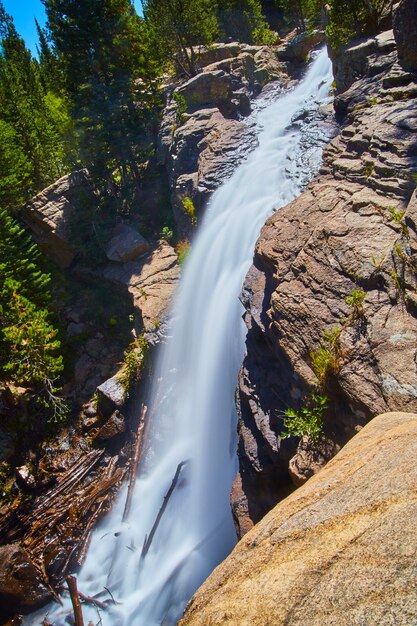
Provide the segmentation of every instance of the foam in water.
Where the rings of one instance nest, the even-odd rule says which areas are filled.
[[[300,84],[258,114],[259,146],[214,195],[207,210],[186,265],[173,308],[172,336],[161,354],[149,408],[152,418],[145,457],[140,469],[128,522],[121,522],[126,492],[122,493],[111,513],[95,532],[78,584],[83,593],[92,596],[108,587],[118,603],[108,612],[100,611],[103,626],[150,626],[175,624],[192,594],[220,561],[230,552],[236,542],[229,501],[230,490],[236,471],[236,421],[234,398],[238,371],[244,355],[245,332],[239,295],[245,275],[252,261],[254,246],[261,227],[273,210],[286,204],[300,193],[299,177],[291,174],[291,164],[302,140],[302,132],[292,121],[306,109],[317,109],[327,98],[332,79],[331,66],[326,53],[321,51]],[[141,559],[142,546],[153,525],[179,464],[186,461],[145,559]],[[51,610],[47,619],[57,626],[64,624],[70,608],[69,603],[64,607]],[[99,619],[96,608],[83,606],[85,618],[96,624]],[[99,599],[108,598],[106,591]]]

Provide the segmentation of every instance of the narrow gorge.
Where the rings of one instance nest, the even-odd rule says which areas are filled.
[[[110,173],[106,185],[97,184],[95,163],[84,162],[87,117],[74,121],[80,148],[74,167],[31,195],[13,216],[38,245],[51,277],[33,276],[55,286],[48,315],[59,328],[45,327],[50,339],[63,337],[65,367],[59,390],[48,380],[54,415],[41,427],[24,425],[41,395],[32,383],[15,383],[7,361],[0,388],[0,623],[9,626],[150,626],[169,625],[292,626],[412,626],[417,619],[415,508],[417,433],[417,1],[316,4],[302,0],[299,14],[286,2],[261,4],[269,23],[256,11],[247,34],[249,13],[220,1],[212,16],[203,0],[198,0],[199,44],[169,52],[168,39],[150,53],[149,82],[139,76],[131,83],[141,96],[133,108],[120,97],[121,119],[150,107],[152,115],[134,139],[134,164],[115,165],[111,141],[123,143],[115,120],[115,139],[99,120],[95,151],[108,131],[97,162]],[[131,5],[124,12],[150,43],[167,16],[150,0],[138,17]],[[9,294],[15,299],[21,283],[9,282],[12,254],[1,287],[0,330],[9,341]],[[47,1],[49,37],[55,37],[53,53],[61,56],[54,2]],[[30,280],[32,250],[27,242],[22,267]],[[17,231],[8,217],[8,246]],[[135,177],[134,190],[122,191],[128,177]],[[76,86],[74,100],[94,83]],[[69,412],[60,422],[61,395]],[[111,93],[110,120],[118,97]],[[25,302],[17,300],[25,325]]]

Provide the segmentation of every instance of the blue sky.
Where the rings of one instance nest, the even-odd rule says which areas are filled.
[[[37,18],[42,27],[46,22],[44,6],[40,0],[3,0],[4,7],[9,14],[13,17],[17,31],[25,40],[28,47],[36,55],[37,36],[34,18]],[[141,4],[140,0],[134,0],[135,7],[139,12],[141,9]]]

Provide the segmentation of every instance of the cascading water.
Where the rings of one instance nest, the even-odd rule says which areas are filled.
[[[117,603],[109,612],[100,611],[103,626],[150,626],[175,624],[192,594],[214,568],[233,549],[235,538],[229,502],[230,489],[236,470],[236,422],[234,399],[238,370],[243,359],[245,332],[239,295],[245,275],[252,261],[254,246],[261,227],[273,210],[286,204],[299,194],[305,181],[297,171],[304,135],[295,120],[318,108],[327,98],[332,79],[331,64],[324,50],[318,54],[301,84],[258,113],[259,146],[213,196],[193,245],[173,308],[172,336],[161,354],[150,405],[152,420],[147,439],[147,448],[136,485],[129,520],[121,522],[125,496],[123,492],[111,514],[94,534],[87,560],[79,576],[79,588],[87,595],[95,595],[105,587],[110,590]],[[164,511],[145,558],[141,557],[144,540],[150,532],[179,465],[183,462],[175,488]],[[69,605],[49,612],[48,620],[57,626],[64,624]],[[85,618],[98,622],[97,608],[84,606]],[[321,155],[323,137],[309,150],[311,154]]]

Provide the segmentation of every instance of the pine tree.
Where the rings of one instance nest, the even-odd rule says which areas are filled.
[[[220,26],[224,36],[236,40],[250,43],[263,44],[273,43],[275,38],[274,34],[270,29],[266,20],[262,12],[261,0],[243,0],[243,2],[238,0],[217,0],[217,7]]]
[[[39,262],[41,255],[39,248],[24,231],[15,220],[11,218],[5,209],[0,209],[0,291],[4,288],[5,281],[11,279],[19,283],[20,293],[40,306],[46,307],[50,301],[50,296],[48,286],[50,282],[50,276],[42,271],[39,266]]]
[[[51,277],[42,271],[38,264],[40,253],[36,245],[25,234],[22,228],[2,209],[0,213],[0,369],[4,380],[11,381],[20,386],[31,387],[37,404],[51,421],[66,417],[66,407],[59,395],[55,382],[63,370],[63,359],[59,352],[61,344],[57,338],[57,331],[51,324],[49,307],[50,297],[48,286]]]
[[[42,84],[38,62],[32,58],[23,41],[17,33],[13,23],[0,2],[0,32],[1,36],[0,65],[0,159],[1,170],[0,199],[4,208],[16,209],[26,200],[68,170],[71,153],[68,141],[69,117],[63,122],[65,106],[61,98],[59,107],[55,99],[51,99]],[[15,182],[17,193],[13,190]],[[19,163],[24,166],[19,170]]]
[[[159,69],[146,49],[147,35],[143,22],[136,14],[129,0],[43,0],[48,18],[48,25],[56,52],[65,77],[65,84],[70,98],[80,144],[81,159],[104,196],[111,196],[117,199],[119,210],[129,210],[132,200],[128,193],[135,193],[139,175],[138,161],[144,161],[144,149],[141,143],[151,122],[157,100],[156,77]]]
[[[379,20],[383,14],[391,9],[393,4],[392,0],[330,0],[329,5],[330,10],[329,13],[330,23],[326,30],[327,36],[332,47],[336,49],[354,39],[377,32]]]
[[[219,30],[215,9],[215,4],[210,0],[144,0],[143,5],[145,18],[150,25],[154,33],[157,46],[165,59],[171,59],[174,54],[177,62],[185,74],[189,76],[196,75],[198,56],[195,48],[200,45],[207,45],[213,42]]]

